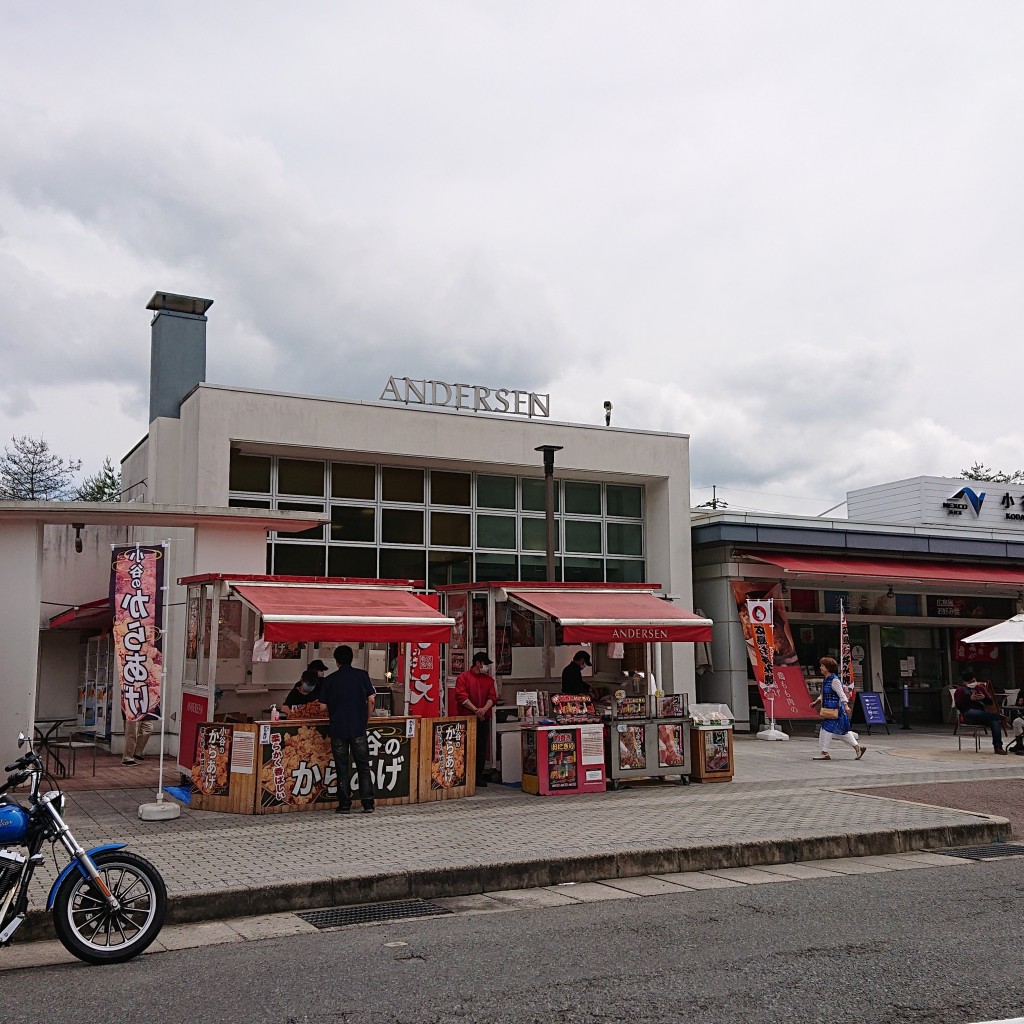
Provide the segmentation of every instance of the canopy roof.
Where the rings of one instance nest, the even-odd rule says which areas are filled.
[[[843,577],[858,577],[883,581],[895,581],[900,580],[945,583],[963,583],[1024,588],[1024,567],[1011,567],[1003,565],[970,564],[891,558],[864,558],[835,555],[795,554],[760,552],[756,553],[737,551],[735,558],[770,564],[796,575]]]
[[[111,628],[113,618],[111,606],[108,596],[94,601],[73,607],[50,618],[48,624],[50,629],[81,630],[101,630]]]
[[[448,642],[454,621],[429,606],[408,590],[390,586],[337,586],[325,584],[238,581],[229,583],[231,590],[263,618],[263,639],[278,642],[287,641]]]
[[[712,621],[685,610],[657,597],[650,590],[594,588],[590,589],[573,588],[563,590],[510,585],[507,589],[508,598],[533,611],[550,617],[563,627],[566,642],[652,642],[685,641],[702,642],[711,640]]]

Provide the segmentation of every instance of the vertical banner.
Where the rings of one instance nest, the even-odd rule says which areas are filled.
[[[764,582],[737,581],[731,584],[749,657],[763,696],[765,695],[764,666],[770,662],[776,717],[784,719],[817,719],[817,711],[812,705],[809,691],[799,663],[779,586]],[[756,623],[747,602],[756,608],[769,602],[772,610],[770,623],[762,620],[763,636],[755,636]]]
[[[852,702],[855,689],[854,667],[847,619],[843,602],[840,600],[840,655],[841,680],[847,701]]]
[[[135,545],[131,546],[114,546],[112,552],[110,594],[113,613],[113,652],[123,714],[125,721],[160,720],[163,675],[162,642],[164,549],[162,545]]]
[[[441,645],[436,642],[432,643],[412,642],[409,646],[410,661],[408,675],[408,714],[419,717],[434,718],[442,717],[441,703]],[[417,594],[418,599],[437,611],[440,606],[439,596],[435,594]],[[398,678],[405,683],[405,644],[399,647]]]

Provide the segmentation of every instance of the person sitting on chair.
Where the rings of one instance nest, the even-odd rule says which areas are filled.
[[[994,751],[997,755],[1003,755],[1007,753],[1002,744],[1002,714],[985,710],[985,701],[990,698],[971,670],[964,670],[961,674],[961,684],[954,693],[954,702],[965,724],[987,726],[991,729]]]

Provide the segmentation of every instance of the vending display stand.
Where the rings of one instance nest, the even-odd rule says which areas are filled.
[[[610,789],[617,790],[622,781],[641,778],[662,778],[677,776],[684,785],[689,784],[692,764],[690,726],[684,695],[674,695],[662,697],[644,695],[627,695],[620,690],[615,696],[612,708],[612,718],[606,741],[606,761]]]
[[[606,788],[603,743],[604,727],[599,723],[582,724],[525,725],[521,733],[522,753],[522,788],[525,793],[542,796],[552,796],[604,792]]]
[[[716,782],[731,781],[734,775],[733,730],[733,714],[726,704],[693,704],[690,709],[690,729],[692,753],[691,779],[700,782]]]

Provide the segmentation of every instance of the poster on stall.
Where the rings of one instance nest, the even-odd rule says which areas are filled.
[[[645,725],[634,726],[618,725],[617,730],[620,768],[630,770],[647,769],[647,754],[645,740]]]
[[[113,644],[115,672],[119,687],[123,716],[126,721],[160,720],[163,681],[162,619],[163,615],[164,545],[112,546],[110,600],[113,611]]]
[[[644,695],[629,695],[616,698],[615,709],[615,717],[621,719],[643,719],[648,717],[648,696]]]
[[[659,742],[659,767],[685,767],[685,743],[684,726],[680,724],[660,724],[658,728]]]
[[[315,803],[332,802],[338,799],[338,777],[326,723],[297,724],[281,722],[261,725],[259,760],[260,807],[271,808],[287,805],[300,806]],[[367,733],[371,772],[377,799],[401,798],[410,796],[411,778],[410,738],[403,720],[390,723],[372,724]],[[354,762],[347,766],[348,779],[354,791],[358,795],[358,777]]]
[[[725,730],[711,730],[706,735],[704,746],[704,773],[709,774],[731,771],[729,733]]]
[[[765,629],[764,643],[770,643],[772,650],[772,676],[777,689],[774,696],[774,713],[777,718],[790,719],[817,719],[817,709],[811,705],[811,699],[795,647],[780,586],[764,582],[733,582],[732,588],[750,661],[760,686],[764,677],[758,674],[758,657],[753,626],[747,608],[748,600],[760,601],[772,599],[774,611],[770,642]]]
[[[441,698],[441,645],[437,643],[414,642],[409,645],[408,692],[408,713],[418,717],[433,718],[442,717]],[[403,685],[406,678],[406,644],[400,644],[397,667],[397,679]],[[436,610],[440,607],[439,597],[435,594],[415,595],[430,607]]]
[[[210,796],[228,796],[230,792],[230,763],[232,744],[233,727],[228,724],[207,724],[200,725],[196,734],[196,755],[191,774],[193,784],[198,792]]]
[[[521,737],[522,743],[522,775],[538,776],[537,732],[532,729],[523,732]]]
[[[579,753],[577,743],[577,730],[553,730],[548,733],[548,788],[553,790],[578,788],[578,765]]]
[[[430,769],[432,790],[449,790],[467,785],[467,772],[468,722],[464,720],[455,721],[435,721],[430,723],[432,732]]]

